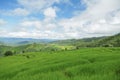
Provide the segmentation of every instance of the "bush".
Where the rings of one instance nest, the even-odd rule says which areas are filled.
[[[79,46],[76,46],[76,49],[79,49]]]
[[[65,48],[65,51],[69,49]]]
[[[23,53],[25,53],[24,49],[22,52]]]
[[[113,47],[113,45],[109,44],[103,44],[102,47]]]
[[[7,56],[12,56],[13,54],[13,52],[11,51],[6,51],[4,55]]]

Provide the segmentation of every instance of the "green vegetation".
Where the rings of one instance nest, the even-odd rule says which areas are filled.
[[[18,46],[7,46],[1,45],[0,47],[0,51],[1,53],[0,54],[5,55],[3,54],[7,51],[12,51],[14,55],[15,54],[18,54],[28,52],[44,52],[53,51],[57,51],[70,50],[75,48],[75,46],[67,46],[69,45],[64,46],[55,44],[40,44],[32,43],[34,44],[30,44]]]
[[[0,46],[0,56],[3,56],[6,51],[10,51],[14,49],[13,48],[9,46],[1,45]]]
[[[0,58],[0,80],[120,80],[120,48],[80,48],[82,49],[74,50],[63,51],[49,52],[30,52],[22,54],[17,54],[13,56],[3,57]]]
[[[78,39],[62,40],[53,42],[51,42],[59,45],[69,45],[79,47],[120,47],[120,32],[119,34],[113,36],[101,37],[96,38],[98,37],[94,38],[96,37],[92,38]]]
[[[120,47],[120,34],[117,34],[117,35],[106,37],[91,38],[79,39],[74,39],[64,40],[54,41],[50,43],[45,43],[47,44],[43,43],[43,44],[38,43],[40,44],[36,43],[28,44],[22,45],[24,44],[17,46],[6,46],[2,44],[0,46],[0,57],[2,54],[3,56],[6,51],[11,51],[15,54],[17,54],[27,52],[41,52],[46,51],[44,52],[49,51],[59,51],[68,50],[72,50],[81,48],[86,47]]]
[[[1,43],[0,41],[0,80],[120,80],[120,34],[118,34],[114,36],[105,37],[93,38],[79,39],[75,39],[65,40],[55,41],[51,43],[35,43],[22,45],[16,46],[7,46]]]
[[[6,51],[4,55],[7,56],[12,56],[13,54],[13,52],[11,51]]]

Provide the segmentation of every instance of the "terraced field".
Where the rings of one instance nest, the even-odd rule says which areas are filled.
[[[59,51],[45,52],[34,52],[19,54],[13,56],[5,57],[1,57],[0,60],[0,80],[120,80],[120,48],[82,48],[78,50]]]

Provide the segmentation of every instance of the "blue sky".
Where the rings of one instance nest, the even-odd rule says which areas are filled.
[[[115,34],[120,32],[120,14],[119,16],[120,10],[120,6],[119,0],[1,0],[0,5],[0,37],[14,37],[33,38],[42,38],[59,39],[78,38],[93,37],[109,35]],[[110,15],[113,14],[114,14],[114,16]]]
[[[15,0],[1,0],[0,5],[0,9],[7,9],[5,10],[16,8],[17,7],[16,3],[17,5],[17,1]]]
[[[69,3],[68,0],[65,1],[67,2],[63,2],[59,3],[56,2],[50,6],[55,7],[59,8],[59,10],[61,10],[56,13],[57,15],[58,20],[60,18],[72,18],[70,17],[74,16],[74,12],[77,11],[82,11],[86,9],[86,5],[83,4],[81,0],[69,0]],[[20,5],[17,1],[18,0],[2,0],[0,3],[0,10],[7,11],[12,10],[18,8],[22,8],[24,7]],[[43,16],[42,13],[39,13],[35,14],[30,14],[29,16],[39,17]],[[3,16],[2,14],[1,17],[5,17],[8,15]]]

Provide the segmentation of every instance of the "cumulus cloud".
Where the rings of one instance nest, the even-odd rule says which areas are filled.
[[[19,24],[17,25],[21,27],[21,29],[26,30],[24,29],[28,30],[26,29],[31,30],[29,29],[33,30],[37,30],[34,32],[39,31],[46,31],[51,30],[49,31],[54,31],[55,28],[57,28],[57,24],[56,26],[55,22],[50,22],[52,21],[47,22],[49,21],[46,21],[42,20],[44,21],[36,20],[27,20],[23,21]],[[19,27],[18,26],[18,28],[19,28]]]
[[[42,12],[45,17],[43,20],[25,20],[19,23],[18,26],[18,31],[10,32],[8,34],[9,36],[20,37],[24,37],[43,38],[56,38],[60,39],[73,38],[81,38],[90,37],[105,36],[115,34],[120,32],[120,0],[82,0],[84,5],[86,5],[86,9],[83,11],[79,13],[79,11],[75,11],[78,12],[72,18],[66,19],[56,19],[57,16],[56,11],[57,11],[55,7],[51,6],[55,3],[59,3],[62,1],[60,0],[35,0],[37,1],[31,0],[18,0],[19,4],[23,6],[24,8],[25,9],[30,10],[34,11],[33,10]],[[16,13],[20,11],[21,13],[24,12],[23,16],[24,14],[25,16],[25,11],[20,9],[17,9],[19,10],[13,11],[17,14],[19,14],[20,13]],[[30,14],[26,12],[26,15]],[[70,0],[65,0],[66,2]],[[1,20],[0,23],[1,25]]]
[[[37,1],[31,0],[18,0],[18,3],[23,6],[23,7],[33,11],[34,10],[39,11],[43,9],[47,8],[51,6],[55,3],[59,3],[61,1],[59,0],[35,0]]]
[[[5,23],[7,22],[2,19],[0,19],[0,26],[7,24]]]
[[[54,8],[50,7],[46,9],[45,8],[44,13],[45,17],[55,18],[56,16],[56,10]]]
[[[7,10],[4,10],[0,11],[1,13],[1,15],[10,16],[26,16],[30,15],[30,11],[27,10],[23,8],[16,8],[14,9],[5,11]]]
[[[27,28],[34,27],[38,29],[40,29],[42,27],[42,23],[39,21],[24,21],[22,22],[18,25],[24,28]]]
[[[83,24],[86,24],[87,22],[91,22],[83,27],[85,28],[85,26],[87,31],[87,28],[90,32],[95,33],[103,33],[101,34],[108,33],[115,33],[120,32],[120,28],[118,20],[120,19],[120,17],[117,16],[120,11],[119,12],[120,6],[119,4],[120,2],[119,0],[98,0],[100,1],[96,0],[90,0],[92,1],[88,0],[85,0],[87,5],[88,5],[88,7],[84,14],[83,15],[83,16],[87,16],[89,18],[85,20],[89,20]],[[114,24],[111,23],[115,22],[114,23]],[[93,1],[95,2],[92,2]],[[118,17],[115,17],[116,16]]]
[[[86,10],[81,13],[83,14],[78,14],[70,19],[68,19],[60,20],[60,21],[59,25],[63,26],[64,30],[63,28],[64,32],[66,32],[76,33],[80,36],[77,36],[77,38],[86,37],[103,36],[109,35],[113,34],[118,33],[120,32],[120,19],[119,15],[120,11],[120,4],[119,6],[120,1],[118,0],[83,0],[84,2],[85,5],[86,3],[87,8]]]
[[[54,4],[67,3],[65,4],[69,3],[70,5],[70,0],[34,0],[36,1],[32,0],[17,0],[19,5],[21,5],[23,8],[28,10],[31,14],[34,13],[41,13],[45,15],[46,18],[46,16],[49,17],[56,17],[56,13],[55,13],[59,8],[56,6],[55,5],[53,9],[53,6]]]
[[[17,8],[15,9],[11,11],[10,10],[10,15],[19,16],[26,16],[30,14],[30,12],[25,9],[19,8]]]
[[[35,0],[37,1],[31,0],[17,0],[18,4],[16,4],[20,6],[15,8],[16,9],[6,10],[0,10],[0,12],[2,15],[13,16],[27,16],[31,14],[35,14],[33,13],[37,14],[36,13],[38,14],[43,13],[41,14],[51,15],[49,14],[48,13],[46,14],[46,11],[49,12],[47,11],[53,12],[53,15],[56,16],[56,14],[54,12],[54,8],[52,8],[52,6],[54,3],[58,3],[62,0]],[[52,12],[51,14],[52,15]]]

